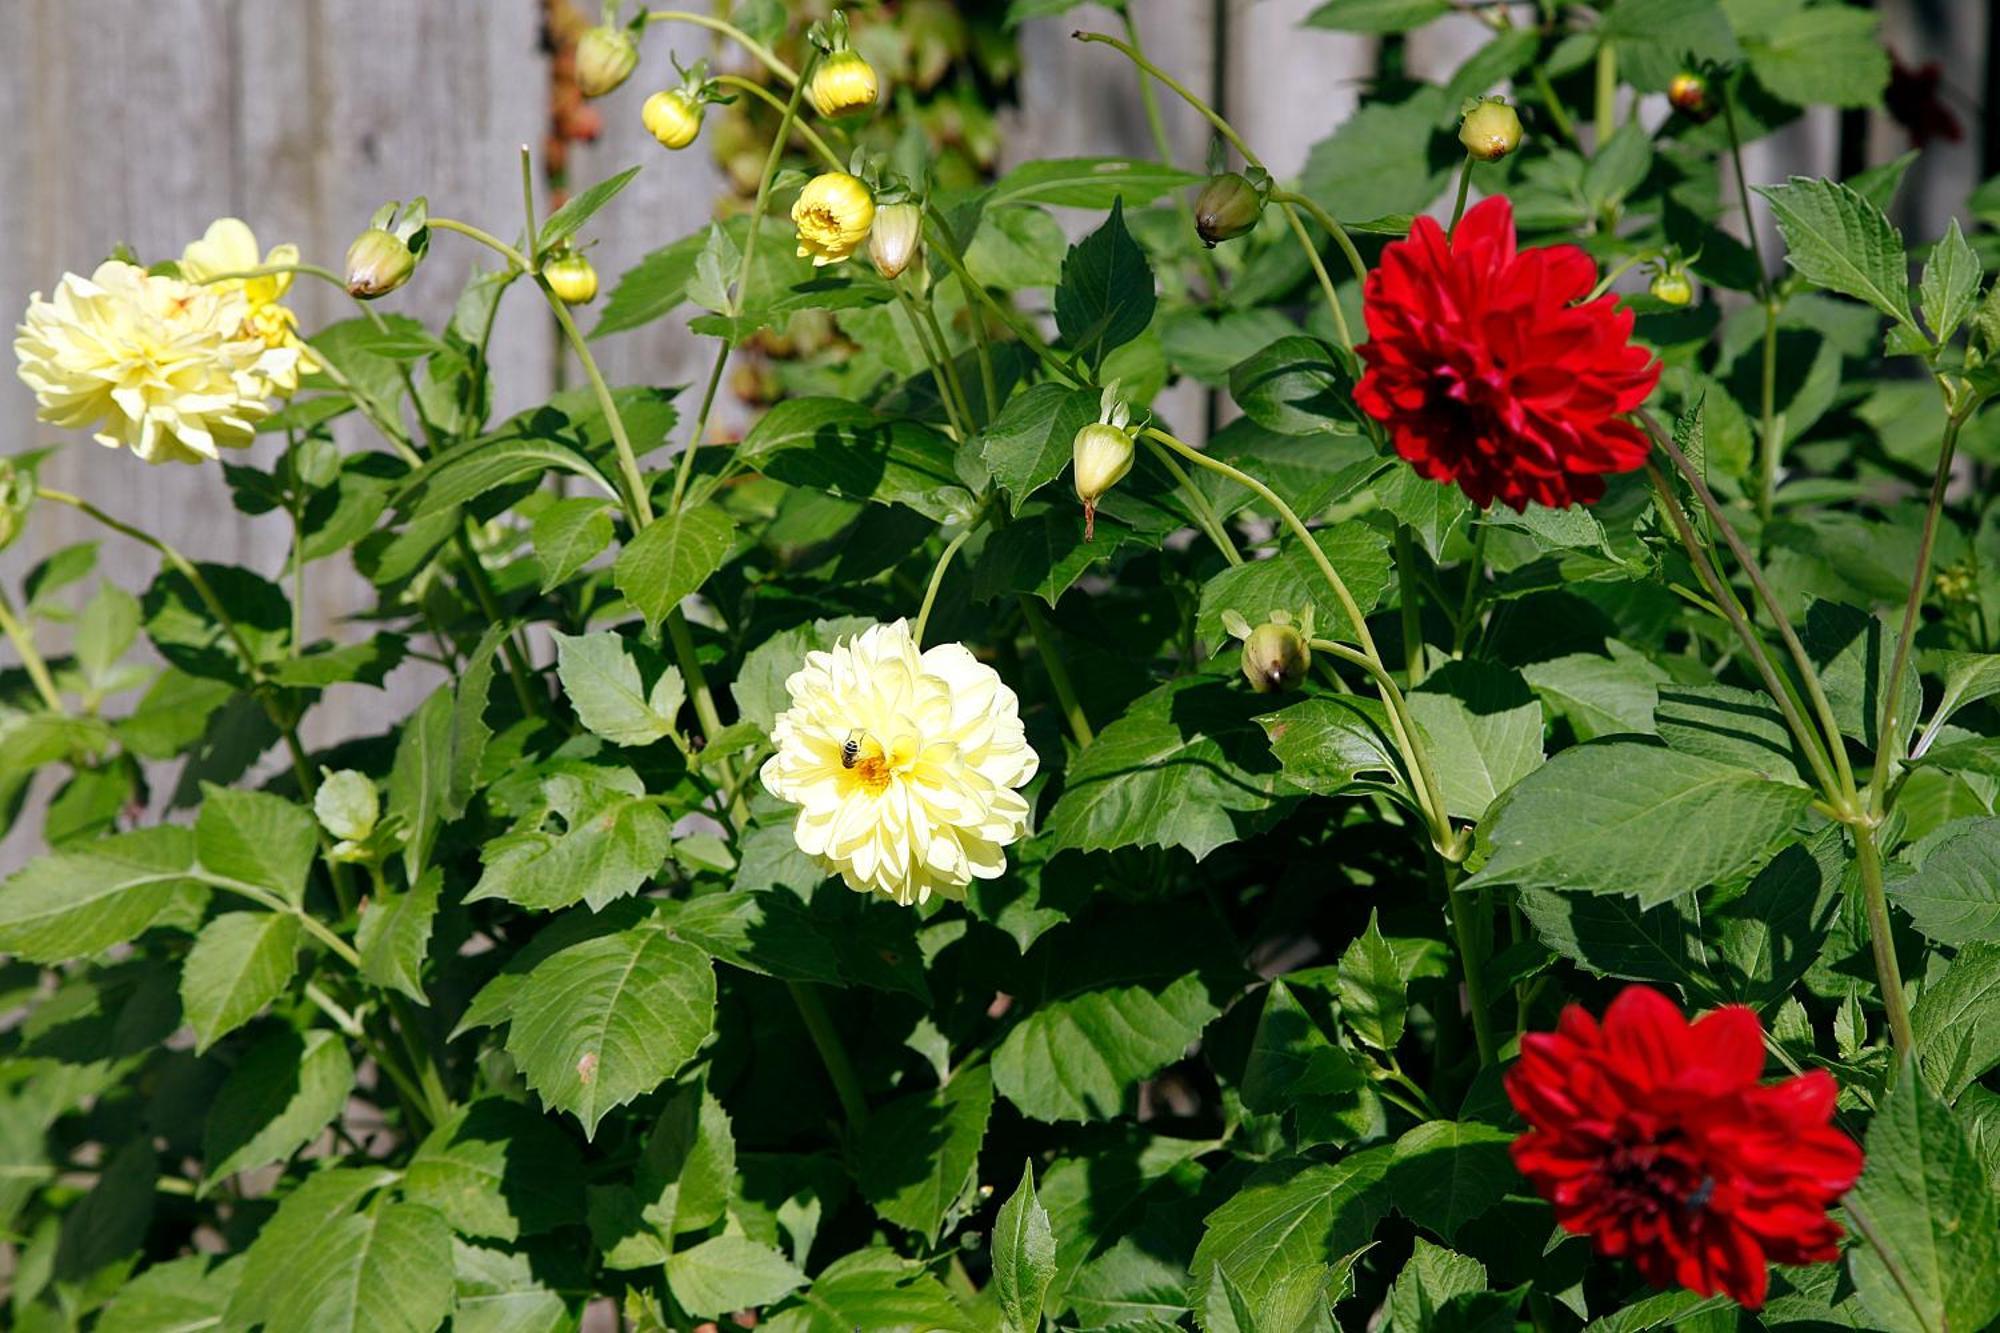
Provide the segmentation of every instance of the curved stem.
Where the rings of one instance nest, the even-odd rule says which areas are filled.
[[[974,429],[974,418],[969,399],[945,334],[936,316],[933,301],[916,302],[899,286],[898,291],[902,294],[913,315],[927,325],[931,339],[935,346],[937,359],[935,363],[956,398],[964,437],[969,437]]]
[[[623,484],[629,495],[627,503],[636,529],[642,530],[652,522],[653,511],[647,482],[640,469],[625,423],[596,360],[563,300],[537,274],[535,283],[543,292],[557,323],[578,359],[604,415],[613,440]]]
[[[14,648],[37,693],[49,711],[59,715],[67,714],[67,709],[44,660],[35,644],[31,627],[17,617],[4,592],[0,592],[0,630]]]
[[[683,22],[701,26],[726,37],[735,42],[788,84],[798,84],[800,75],[768,48],[734,25],[710,15],[680,10],[653,10],[645,13],[646,24],[665,22]]]
[[[1780,710],[1795,741],[1814,772],[1815,779],[1830,802],[1840,799],[1842,792],[1825,752],[1823,737],[1805,721],[1791,692],[1786,686],[1766,652],[1763,643],[1731,589],[1714,566],[1666,478],[1657,465],[1649,462],[1647,470],[1657,495],[1715,609],[1719,610],[1742,642],[1766,690]]]
[[[962,259],[949,244],[949,229],[942,216],[933,206],[927,206],[926,213],[929,224],[926,230],[930,250],[941,257],[967,290],[974,293],[1017,338],[1039,358],[1050,372],[1068,384],[1080,384],[1079,377],[1051,351],[1039,333],[1023,319],[1020,313],[996,298],[971,276]]]
[[[1443,809],[1440,789],[1425,752],[1412,744],[1414,736],[1414,721],[1408,711],[1407,701],[1385,664],[1378,659],[1333,640],[1315,638],[1309,641],[1310,648],[1364,669],[1375,684],[1389,714],[1392,737],[1405,759],[1419,811],[1430,825],[1433,840],[1443,852],[1443,844],[1455,841],[1447,815]]]
[[[954,557],[986,518],[994,503],[993,497],[989,495],[966,523],[963,529],[947,543],[936,564],[927,585],[912,632],[912,640],[921,651],[928,620],[944,577]]]
[[[1631,257],[1605,272],[1598,282],[1577,304],[1586,305],[1605,295],[1611,288],[1616,279],[1644,262],[1644,255]]]
[[[1327,304],[1337,337],[1343,348],[1352,351],[1354,343],[1335,285],[1326,268],[1317,246],[1312,240],[1296,210],[1290,203],[1279,204],[1289,226],[1306,256]]]
[[[532,272],[532,267],[527,257],[510,245],[491,233],[470,224],[446,217],[432,216],[428,219],[428,226],[462,235],[485,246],[508,259],[513,266],[524,272]]]
[[[354,949],[329,927],[302,908],[283,901],[266,890],[204,870],[197,869],[183,874],[177,878],[191,878],[213,887],[242,896],[273,912],[298,917],[302,927],[350,967],[359,970],[360,958]]]
[[[1031,594],[1021,594],[1019,604],[1072,735],[1079,746],[1087,748],[1094,740],[1094,733],[1082,708],[1062,658],[1055,648],[1052,628],[1041,608]]]
[[[1213,507],[1172,454],[1156,441],[1142,435],[1140,439],[1168,471],[1187,498],[1191,515],[1232,567],[1243,564],[1244,560]]]
[[[1305,210],[1339,245],[1358,283],[1365,284],[1368,274],[1368,270],[1348,232],[1330,211],[1309,196],[1289,191],[1273,191],[1271,197],[1274,201],[1296,206]]]
[[[970,277],[956,275],[960,286],[962,302],[974,345],[981,381],[986,421],[975,425],[989,424],[991,420],[997,417],[1001,409],[994,366],[983,314],[977,309],[971,289],[972,283]]]
[[[1878,808],[1891,771],[1902,756],[1900,732],[1906,721],[1899,716],[1901,686],[1908,667],[1915,632],[1919,622],[1934,555],[1935,541],[1960,431],[1971,410],[1969,405],[1952,412],[1947,419],[1931,487],[1914,570],[1892,660],[1877,738],[1878,750],[1868,788],[1871,808]]]
[[[740,90],[761,100],[773,109],[784,113],[787,103],[753,80],[730,74],[718,74],[712,79],[715,83]],[[832,171],[845,172],[847,165],[808,124],[795,118],[791,127],[802,136]]]
[[[1204,117],[1236,150],[1248,165],[1262,169],[1263,163],[1230,123],[1205,101],[1172,76],[1160,68],[1130,44],[1108,34],[1078,31],[1071,34],[1074,39],[1087,43],[1101,43],[1111,46],[1126,55],[1140,69],[1174,92]]]

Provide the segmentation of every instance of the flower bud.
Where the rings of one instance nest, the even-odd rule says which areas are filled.
[[[1714,116],[1716,108],[1710,98],[1707,80],[1702,75],[1692,72],[1682,72],[1674,77],[1669,84],[1668,95],[1671,106],[1697,123],[1704,123]]]
[[[1264,202],[1262,194],[1248,178],[1236,172],[1222,172],[1211,177],[1196,199],[1194,210],[1197,232],[1204,244],[1211,248],[1222,242],[1245,234],[1254,228],[1260,217]]]
[[[883,278],[893,280],[908,268],[921,250],[923,212],[916,203],[903,202],[878,206],[869,239],[869,256]]]
[[[1661,269],[1652,279],[1649,289],[1653,297],[1670,306],[1685,307],[1692,301],[1694,293],[1692,282],[1685,269],[1677,265]]]
[[[807,96],[817,113],[824,118],[834,119],[867,111],[875,105],[879,90],[877,75],[865,58],[851,49],[835,50],[822,59],[808,83]]]
[[[671,150],[684,149],[694,142],[700,131],[704,114],[702,104],[683,89],[678,88],[656,92],[643,103],[641,117],[645,128],[665,147]]]
[[[1073,477],[1076,493],[1084,505],[1086,541],[1094,540],[1094,521],[1098,500],[1128,474],[1133,463],[1134,443],[1127,430],[1108,421],[1088,425],[1079,430],[1073,440]]]
[[[1486,98],[1479,101],[1466,112],[1461,123],[1459,139],[1469,155],[1477,160],[1491,162],[1504,158],[1519,146],[1523,132],[1517,111],[1503,100],[1496,98]]]
[[[575,50],[575,76],[577,88],[587,98],[597,98],[610,93],[623,84],[637,66],[639,58],[638,46],[630,32],[624,28],[602,25],[587,30],[578,40]]]
[[[585,255],[572,251],[550,259],[542,265],[542,275],[552,291],[567,305],[587,304],[594,299],[598,289],[598,275]]]
[[[315,815],[326,832],[337,839],[357,842],[365,840],[373,834],[380,816],[379,797],[373,781],[363,774],[353,770],[325,771],[313,801]]]
[[[1284,692],[1295,687],[1305,678],[1311,663],[1311,652],[1306,638],[1287,618],[1274,618],[1255,628],[1244,642],[1241,657],[1241,670],[1253,689],[1260,693]]]
[[[348,249],[346,260],[346,286],[350,295],[362,299],[373,299],[387,294],[406,284],[416,265],[416,259],[408,244],[394,233],[382,227],[371,227],[360,234]]]

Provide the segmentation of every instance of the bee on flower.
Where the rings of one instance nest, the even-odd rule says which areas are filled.
[[[776,752],[761,768],[760,779],[771,794],[800,808],[793,829],[797,846],[856,891],[877,893],[902,905],[920,904],[934,894],[957,899],[973,879],[996,879],[1005,870],[1005,848],[1023,836],[1032,810],[1020,790],[1035,776],[1039,759],[1026,740],[1016,697],[993,670],[956,642],[921,651],[906,620],[874,626],[829,651],[812,652],[786,685],[792,706],[778,716],[771,736]]]
[[[296,390],[299,374],[314,369],[311,355],[298,331],[297,315],[282,302],[292,286],[294,274],[287,272],[261,274],[249,278],[226,276],[299,263],[298,246],[288,243],[275,246],[261,256],[253,230],[240,219],[226,216],[210,224],[203,237],[186,245],[180,261],[181,276],[191,283],[240,289],[248,305],[246,333],[261,339],[269,348],[291,348],[298,354],[286,377],[272,381],[272,394],[287,398]]]
[[[798,257],[810,257],[815,267],[844,262],[857,252],[867,239],[874,222],[876,209],[873,191],[859,176],[844,172],[825,172],[807,182],[790,212],[797,231]]]
[[[199,285],[112,259],[88,276],[66,273],[49,299],[33,294],[14,343],[19,376],[38,398],[40,420],[65,429],[90,429],[106,447],[126,447],[148,463],[216,460],[223,449],[250,445],[258,422],[270,413],[274,386],[296,381],[301,353],[296,346],[272,345],[256,332],[246,291],[228,284]]]

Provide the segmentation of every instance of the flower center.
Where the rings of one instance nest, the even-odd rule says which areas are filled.
[[[838,233],[843,225],[832,208],[824,205],[808,207],[801,221],[802,227],[819,233]]]
[[[893,776],[893,771],[888,755],[874,754],[858,759],[852,771],[858,782],[872,793],[879,795],[887,788]]]

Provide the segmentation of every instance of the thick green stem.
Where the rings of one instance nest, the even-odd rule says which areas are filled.
[[[1424,677],[1424,646],[1421,629],[1421,613],[1414,576],[1416,566],[1414,545],[1408,524],[1397,523],[1393,539],[1393,554],[1398,576],[1398,591],[1407,683],[1410,690],[1418,687]]]
[[[1873,959],[1894,1046],[1899,1062],[1911,1058],[1916,1048],[1910,1012],[1895,951],[1892,922],[1887,907],[1881,858],[1875,825],[1859,821],[1852,825]]]
[[[787,984],[802,1020],[825,1066],[851,1131],[858,1131],[867,1124],[869,1113],[863,1087],[816,987],[809,983],[793,981]]]
[[[1405,698],[1385,664],[1379,659],[1335,641],[1315,638],[1309,642],[1313,651],[1336,657],[1364,670],[1376,686],[1389,715],[1391,738],[1404,758],[1418,808],[1428,824],[1433,842],[1449,862],[1463,858],[1465,848],[1458,844],[1442,802],[1441,790],[1423,748],[1412,744],[1416,728]]]
[[[995,501],[990,494],[967,521],[963,529],[947,543],[932,572],[912,630],[912,640],[921,650],[929,618],[944,577],[954,557],[992,511]]]
[[[1088,747],[1094,740],[1094,733],[1078,699],[1065,664],[1055,646],[1052,628],[1040,606],[1029,593],[1018,598],[1021,611],[1033,637],[1061,709],[1074,739],[1080,747]]]
[[[1169,472],[1186,498],[1191,515],[1231,567],[1242,565],[1244,560],[1213,507],[1172,454],[1156,441],[1141,435],[1141,441]]]
[[[1595,72],[1594,152],[1601,152],[1613,133],[1618,82],[1618,65],[1616,48],[1610,41],[1599,43]]]
[[[1485,980],[1486,954],[1473,915],[1477,908],[1477,895],[1465,892],[1459,883],[1460,866],[1446,861],[1443,870],[1449,909],[1465,982],[1467,999],[1480,1066],[1485,1068],[1498,1062],[1498,1046],[1495,1039]]]
[[[565,302],[537,274],[536,283],[543,292],[558,324],[581,364],[610,430],[635,530],[642,530],[652,522],[653,514],[648,484],[639,467],[636,455],[623,419],[599,366]]]
[[[1472,171],[1475,159],[1468,153],[1460,169],[1458,185],[1453,209],[1447,231],[1448,236],[1455,233],[1456,227],[1463,216],[1468,202]]]
[[[1763,302],[1764,320],[1761,358],[1760,423],[1760,483],[1757,494],[1758,511],[1761,522],[1768,526],[1773,514],[1784,443],[1784,418],[1776,409],[1777,333],[1778,306],[1774,298]]]
[[[0,630],[14,648],[39,696],[50,712],[60,715],[68,712],[43,658],[36,647],[31,627],[18,618],[4,592],[0,592]]]

